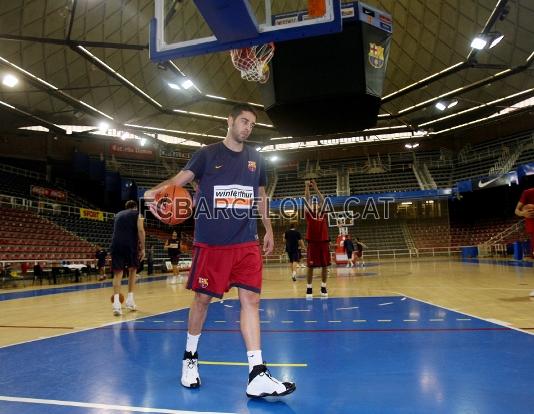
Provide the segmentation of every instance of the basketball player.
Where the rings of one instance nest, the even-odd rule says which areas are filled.
[[[247,105],[236,105],[227,118],[228,132],[223,142],[206,146],[196,152],[181,172],[145,194],[147,198],[152,198],[159,187],[170,184],[182,187],[196,178],[199,187],[196,199],[197,212],[202,208],[207,214],[196,214],[193,259],[187,287],[195,292],[189,315],[187,341],[183,359],[181,383],[186,388],[198,388],[201,384],[198,368],[198,356],[197,347],[210,302],[213,297],[220,298],[233,286],[237,287],[241,305],[240,328],[246,347],[249,366],[249,376],[246,394],[250,397],[281,396],[294,392],[295,383],[279,381],[270,374],[263,361],[260,343],[259,305],[262,280],[262,260],[255,221],[247,213],[252,211],[254,198],[259,196],[258,207],[266,233],[263,242],[264,254],[271,254],[274,244],[273,232],[268,211],[268,200],[265,192],[266,178],[264,163],[258,152],[245,144],[256,122],[256,114],[253,108]]]
[[[165,242],[164,248],[168,250],[168,254],[173,268],[173,276],[170,283],[177,283],[177,278],[179,274],[179,269],[178,264],[179,266],[180,246],[180,239],[178,236],[176,231],[173,231],[170,239]]]
[[[347,234],[342,244],[343,247],[347,256],[348,261],[346,267],[353,267],[354,265],[353,257],[354,251],[355,250],[353,242],[352,242],[350,234]]]
[[[534,257],[534,207],[532,207],[534,204],[534,188],[530,188],[523,191],[519,201],[516,206],[515,213],[517,216],[525,218],[525,229],[526,233],[530,235],[530,243],[531,257]],[[534,290],[531,291],[529,296],[534,297]]]
[[[324,205],[324,197],[319,190],[315,181],[305,181],[305,199],[312,208],[312,210],[305,209],[305,217],[307,225],[306,240],[308,244],[307,247],[307,282],[306,299],[313,299],[312,278],[313,280],[313,269],[319,267],[322,269],[321,296],[324,298],[328,297],[327,286],[327,280],[328,274],[327,267],[330,266],[329,237],[326,214],[320,212],[320,206]],[[310,186],[312,186],[319,198],[319,203],[312,201],[310,193]]]
[[[145,241],[145,234],[143,218],[138,213],[137,203],[132,200],[128,200],[125,205],[126,209],[116,214],[114,220],[114,229],[111,246],[113,280],[114,298],[112,307],[114,316],[118,316],[122,315],[120,299],[120,290],[122,277],[124,272],[123,268],[128,268],[128,295],[126,301],[126,308],[132,311],[137,310],[134,298],[134,292],[137,270],[144,257]]]
[[[99,275],[98,280],[100,281],[105,280],[105,263],[107,255],[107,251],[102,248],[101,248],[96,252],[95,256],[97,260],[97,267]]]
[[[353,261],[356,262],[356,266],[361,265],[362,267],[366,265],[363,259],[363,248],[369,247],[362,242],[358,239],[360,238],[356,237],[356,248],[354,252],[353,253]]]
[[[301,235],[295,228],[294,224],[290,229],[286,231],[284,235],[284,239],[286,243],[286,252],[287,252],[290,265],[290,269],[292,272],[292,279],[294,282],[296,281],[297,267],[301,257],[301,249],[304,247]]]

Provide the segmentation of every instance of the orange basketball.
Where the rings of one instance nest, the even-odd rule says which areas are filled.
[[[150,210],[156,218],[166,224],[175,225],[182,223],[192,215],[192,200],[190,194],[185,188],[172,185],[168,185],[162,188],[154,195],[154,201],[150,206]]]
[[[121,293],[119,293],[119,300],[121,304],[125,302],[124,301],[125,299],[123,294]],[[112,294],[111,297],[111,303],[114,303],[114,294]]]

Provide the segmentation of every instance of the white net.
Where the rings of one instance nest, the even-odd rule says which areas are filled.
[[[268,43],[263,45],[240,49],[235,49],[231,50],[231,57],[234,67],[239,70],[243,79],[256,82],[265,83],[269,77],[269,68],[268,64],[274,54],[274,43]]]

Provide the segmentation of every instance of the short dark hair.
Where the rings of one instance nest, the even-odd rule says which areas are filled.
[[[137,208],[137,202],[133,200],[130,200],[125,203],[125,208],[128,209],[132,209]]]
[[[230,116],[235,119],[236,118],[243,112],[252,112],[257,119],[257,114],[253,107],[251,105],[245,104],[238,104],[234,106],[229,114],[229,116]]]

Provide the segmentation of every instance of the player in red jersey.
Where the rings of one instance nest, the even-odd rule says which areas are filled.
[[[307,225],[306,238],[307,244],[307,283],[306,298],[310,300],[313,296],[312,282],[313,276],[313,269],[319,266],[322,270],[321,297],[328,298],[327,285],[328,270],[327,268],[330,264],[329,237],[326,214],[321,212],[321,208],[324,204],[324,197],[319,190],[315,181],[305,181],[305,198],[309,206],[312,206],[311,211],[305,210],[305,217]],[[318,202],[312,202],[310,191],[310,185],[316,193],[319,199]]]
[[[515,212],[516,215],[525,218],[525,231],[529,234],[530,238],[531,252],[531,256],[534,257],[534,187],[529,189],[524,190],[516,207]],[[534,290],[530,292],[530,296],[534,298]]]

